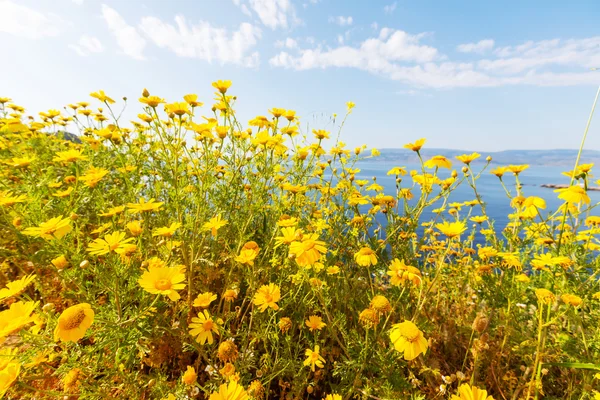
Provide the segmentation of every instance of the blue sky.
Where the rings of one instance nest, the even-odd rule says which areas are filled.
[[[345,112],[345,102],[352,99],[357,105],[341,136],[351,147],[365,143],[374,148],[397,147],[421,137],[428,138],[428,146],[470,150],[577,148],[599,83],[600,71],[589,71],[593,67],[600,67],[600,38],[597,27],[600,8],[599,1],[444,1],[233,0],[163,1],[153,0],[0,0],[0,50],[4,56],[0,66],[0,96],[9,96],[32,114],[90,98],[88,94],[101,88],[114,98],[127,96],[130,100],[124,116],[134,118],[140,109],[137,100],[143,88],[174,102],[186,93],[197,93],[206,104],[212,104],[212,80],[232,79],[231,93],[238,95],[237,110],[244,121],[273,107],[296,109],[304,126],[327,128],[330,114]],[[593,125],[586,148],[600,150],[600,121]]]

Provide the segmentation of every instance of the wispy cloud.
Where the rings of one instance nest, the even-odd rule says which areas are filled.
[[[491,50],[494,46],[495,42],[491,39],[485,39],[478,42],[474,43],[461,44],[457,46],[457,51],[464,53],[477,53],[481,54],[488,50]]]
[[[352,25],[353,21],[353,17],[351,16],[346,16],[348,17],[342,16],[337,16],[333,17],[329,17],[328,22],[336,24],[340,26],[347,26]]]
[[[77,44],[70,44],[69,47],[75,51],[75,52],[81,56],[87,56],[93,53],[98,53],[103,52],[104,48],[100,40],[95,37],[90,36],[86,35],[82,35],[79,40]]]
[[[178,56],[199,59],[211,62],[217,62],[223,64],[230,63],[253,67],[259,64],[259,52],[251,52],[261,35],[261,30],[249,23],[243,23],[234,31],[214,27],[209,22],[200,21],[196,24],[189,24],[183,16],[175,16],[175,25],[163,21],[155,17],[143,17],[139,26],[140,30],[158,47],[169,49]]]
[[[65,21],[57,15],[52,13],[45,13],[9,0],[0,0],[0,32],[31,39],[38,39],[49,36],[58,36],[61,32],[64,25]]]
[[[249,10],[252,10],[260,20],[262,24],[269,28],[274,30],[280,28],[288,28],[301,22],[301,20],[297,17],[295,8],[291,1],[292,0],[233,0],[234,4],[240,7],[243,12],[247,14],[251,14]]]
[[[416,87],[442,88],[469,87],[492,87],[510,85],[566,86],[596,83],[600,83],[600,73],[589,72],[589,68],[600,65],[600,37],[565,40],[559,39],[535,42],[528,42],[515,46],[501,47],[492,52],[493,56],[473,61],[452,61],[434,47],[421,43],[429,35],[423,34],[412,35],[402,31],[383,27],[377,37],[368,38],[356,46],[341,45],[333,48],[316,47],[307,49],[300,48],[293,54],[283,51],[271,58],[269,62],[272,66],[297,70],[322,69],[334,67],[359,69]],[[494,42],[490,39],[475,43],[462,45],[462,52],[479,53],[493,48]]]
[[[275,46],[278,48],[282,48],[284,47],[290,49],[292,49],[297,48],[298,44],[296,40],[288,37],[284,40],[279,40],[275,42]]]
[[[387,68],[395,62],[402,61],[417,62],[422,63],[434,60],[439,53],[435,48],[419,44],[422,35],[411,35],[403,31],[385,28],[380,31],[379,37],[368,39],[361,43],[359,47],[343,46],[332,49],[317,48],[300,50],[299,55],[295,56],[282,52],[274,57],[269,61],[273,66],[303,70],[318,68],[339,67],[350,67],[375,71]]]
[[[102,14],[104,19],[107,24],[110,31],[116,37],[117,43],[125,55],[138,60],[144,60],[145,58],[143,52],[146,45],[146,42],[136,29],[125,21],[117,11],[104,4],[102,6]]]
[[[390,4],[385,6],[384,7],[383,9],[386,14],[391,14],[396,10],[397,6],[397,2],[394,2]]]

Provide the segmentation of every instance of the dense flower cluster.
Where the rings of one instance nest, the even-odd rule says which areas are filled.
[[[270,398],[342,400],[356,396],[363,398],[526,399],[545,395],[555,398],[597,398],[600,349],[598,263],[600,217],[590,215],[595,206],[587,193],[592,164],[579,165],[571,172],[572,186],[557,191],[562,207],[549,212],[544,199],[526,194],[519,181],[528,165],[495,166],[491,171],[505,190],[512,210],[507,226],[494,225],[476,183],[493,161],[474,152],[450,159],[442,155],[422,159],[423,138],[403,146],[418,157],[421,167],[389,166],[397,185],[387,188],[361,174],[360,160],[379,156],[378,150],[349,149],[330,132],[341,128],[355,106],[349,101],[344,119],[333,116],[325,129],[304,130],[294,110],[274,108],[242,125],[235,115],[236,98],[230,94],[231,81],[216,81],[215,103],[206,107],[195,93],[171,103],[144,90],[139,100],[142,111],[130,125],[119,118],[121,105],[102,91],[91,93],[94,103],[83,101],[27,119],[24,108],[0,96],[0,398],[133,398],[237,400]],[[472,188],[472,199],[458,203],[449,198],[460,184]]]

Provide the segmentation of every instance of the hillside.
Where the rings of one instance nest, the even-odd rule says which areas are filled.
[[[573,149],[556,149],[554,150],[510,150],[495,152],[478,152],[483,156],[475,162],[485,162],[485,157],[492,156],[494,164],[524,164],[537,165],[560,166],[571,166],[575,161],[578,151]],[[401,148],[387,148],[380,150],[382,155],[372,161],[391,163],[410,163],[419,162],[415,152]],[[473,153],[470,151],[447,149],[429,149],[425,148],[420,151],[424,159],[437,155],[443,155],[452,159],[457,155]],[[584,150],[581,159],[580,163],[600,163],[600,151],[592,150]]]

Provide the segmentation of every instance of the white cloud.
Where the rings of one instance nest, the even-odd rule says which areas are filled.
[[[461,44],[457,46],[457,51],[465,53],[483,53],[488,50],[491,50],[494,46],[495,42],[491,39],[485,39],[475,43]]]
[[[102,14],[104,19],[107,24],[109,29],[116,38],[117,42],[123,53],[134,59],[141,60],[145,59],[143,52],[146,42],[133,26],[128,25],[118,12],[103,3],[102,8]]]
[[[249,8],[253,11],[260,20],[262,24],[274,30],[278,28],[286,28],[301,23],[296,14],[295,8],[290,0],[233,0],[233,3],[241,8],[243,13],[250,14]]]
[[[73,44],[69,45],[75,52],[81,56],[86,56],[92,53],[98,53],[103,52],[104,48],[100,40],[95,37],[90,36],[86,35],[82,35],[79,40],[77,45]]]
[[[288,37],[284,40],[279,40],[275,42],[275,46],[279,48],[283,48],[284,47],[290,49],[292,49],[297,48],[298,44],[296,40]]]
[[[44,13],[9,0],[0,0],[0,32],[31,39],[37,39],[48,36],[56,36],[60,34],[65,23],[60,17],[55,14],[49,13]]]
[[[394,3],[384,6],[384,8],[383,9],[386,14],[392,14],[395,10],[397,7],[397,2],[392,2]]]
[[[335,17],[329,17],[328,21],[331,23],[334,23],[340,26],[347,26],[352,25],[353,21],[353,17],[351,16],[346,17],[342,16],[337,16]]]
[[[82,5],[84,2],[84,0],[72,0],[72,2],[78,5]]]
[[[357,46],[342,45],[342,40],[338,36],[339,47],[324,49],[321,45],[311,49],[299,49],[293,54],[284,50],[269,60],[271,66],[297,70],[322,69],[334,67],[359,69],[416,87],[444,89],[459,87],[491,87],[511,85],[561,86],[570,86],[584,84],[600,84],[600,73],[589,71],[590,67],[600,66],[600,37],[566,40],[551,40],[535,42],[526,42],[520,45],[500,48],[492,52],[495,57],[466,62],[449,60],[435,48],[420,43],[428,34],[412,35],[402,31],[386,28],[382,28],[377,37],[367,39]],[[491,47],[485,43],[481,47]],[[475,52],[476,46],[469,51]]]
[[[215,61],[222,64],[229,63],[238,64],[250,67],[258,66],[259,56],[257,52],[250,53],[261,36],[261,30],[248,23],[242,23],[236,31],[230,32],[225,29],[213,27],[209,22],[201,21],[197,24],[189,25],[184,16],[175,16],[175,25],[164,22],[156,17],[143,17],[139,26],[140,30],[155,44],[160,47],[169,49],[181,57],[195,58],[211,62]]]
[[[387,66],[396,61],[427,62],[434,60],[438,54],[435,48],[419,44],[420,35],[410,35],[403,31],[383,28],[378,38],[370,38],[361,43],[358,48],[347,46],[324,50],[319,47],[315,49],[301,50],[299,56],[295,57],[283,52],[271,60],[271,64],[275,66],[304,70],[316,68],[339,67],[351,67],[370,70],[378,70]]]

